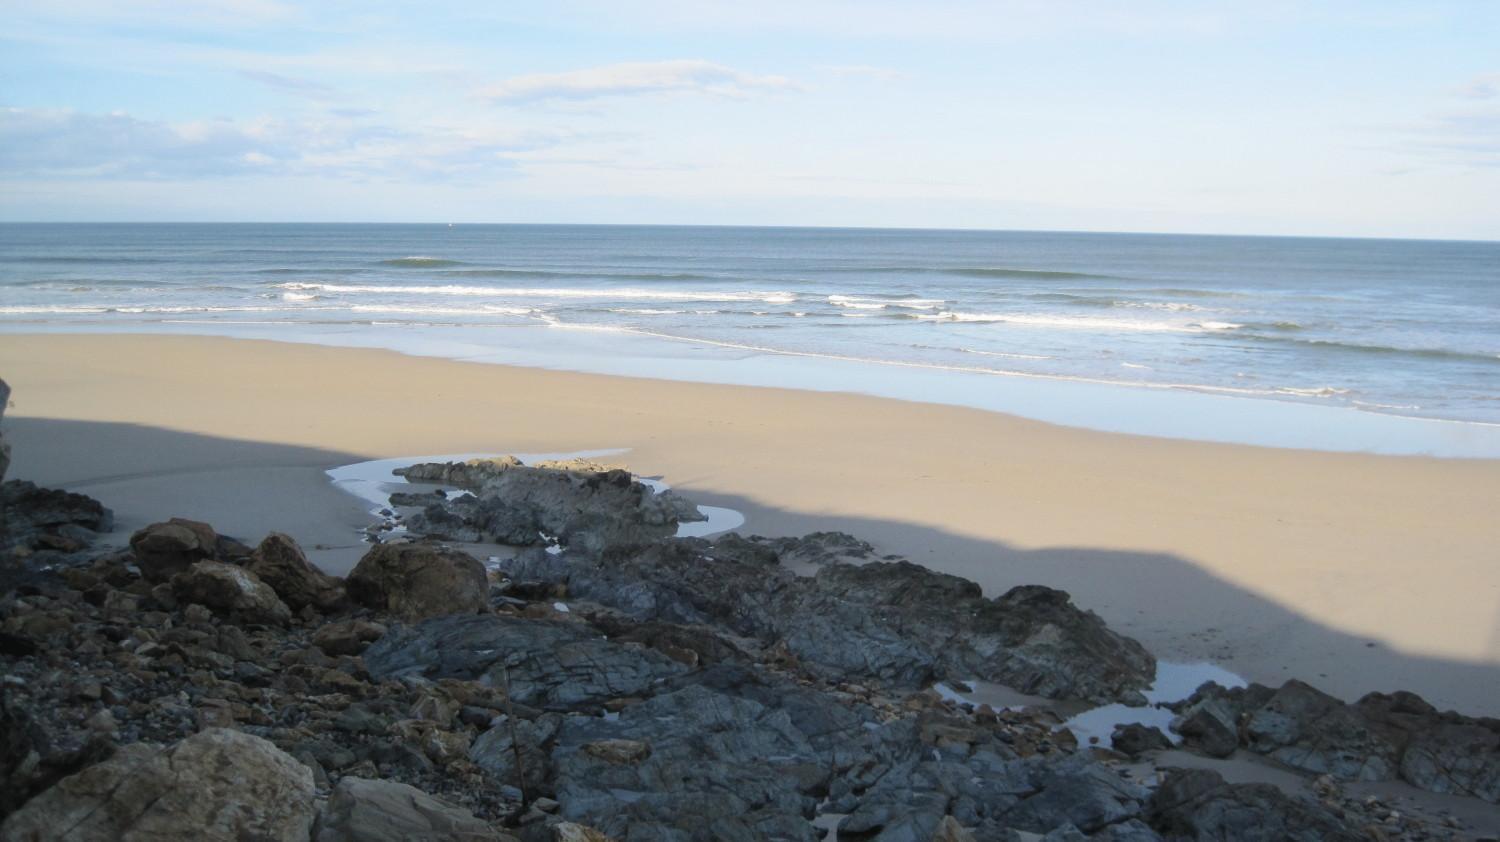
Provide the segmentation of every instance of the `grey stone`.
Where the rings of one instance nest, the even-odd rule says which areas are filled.
[[[293,538],[273,531],[254,550],[247,568],[275,590],[279,597],[295,612],[309,605],[324,612],[336,609],[345,601],[344,587],[341,581],[318,570],[310,563]]]
[[[483,566],[476,559],[463,552],[427,543],[381,544],[368,551],[344,582],[348,593],[355,602],[408,621],[452,614],[472,614],[487,609],[489,589]]]
[[[204,605],[219,615],[235,620],[270,625],[285,625],[290,621],[291,612],[271,588],[250,571],[235,565],[214,561],[200,561],[172,578],[173,593],[179,601]]]
[[[64,779],[31,800],[0,825],[0,841],[58,840],[62,842],[169,842],[173,841],[238,842],[245,840],[307,840],[315,814],[313,776],[307,767],[261,738],[226,729],[209,729],[164,749],[138,743],[124,747],[115,756]]]
[[[319,817],[313,836],[314,842],[405,842],[409,840],[429,840],[433,842],[511,842],[515,838],[495,829],[465,810],[403,783],[344,776],[338,783]]]
[[[1198,770],[1173,770],[1157,789],[1149,804],[1149,824],[1165,837],[1204,840],[1241,840],[1245,842],[1355,842],[1366,837],[1351,831],[1337,818],[1312,801],[1293,799],[1269,784],[1227,784],[1216,771]]]

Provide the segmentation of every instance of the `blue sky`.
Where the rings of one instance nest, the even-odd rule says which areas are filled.
[[[671,223],[946,227],[1481,238],[1500,236],[1500,2],[1071,2],[1067,0],[968,2],[546,2],[434,3],[112,0],[3,1],[0,46],[0,220],[237,220]]]

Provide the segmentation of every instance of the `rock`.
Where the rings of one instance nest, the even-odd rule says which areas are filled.
[[[1293,799],[1269,784],[1227,784],[1217,772],[1203,769],[1187,770],[1173,770],[1157,789],[1149,804],[1149,824],[1167,838],[1243,840],[1249,842],[1355,842],[1366,837],[1349,829],[1336,817],[1313,802]]]
[[[561,717],[555,714],[546,714],[533,721],[521,720],[512,722],[507,716],[480,735],[469,747],[468,756],[471,761],[489,773],[498,782],[523,788],[531,797],[551,791],[552,763],[550,756],[551,747],[561,723]],[[517,768],[517,744],[520,748],[520,769]]]
[[[1213,757],[1227,757],[1234,753],[1239,744],[1238,730],[1234,709],[1214,698],[1205,698],[1190,705],[1175,719],[1172,727],[1181,735],[1187,745]]]
[[[179,600],[206,606],[217,614],[234,620],[267,625],[285,625],[290,622],[291,612],[272,589],[251,572],[238,566],[216,561],[200,561],[172,578],[173,592]]]
[[[466,463],[422,464],[398,471],[408,478],[451,482],[470,489],[474,495],[435,501],[407,522],[410,529],[456,540],[488,540],[519,545],[539,544],[543,533],[556,537],[562,545],[595,555],[609,548],[637,546],[674,535],[679,522],[705,519],[695,506],[669,490],[658,493],[626,472],[583,461],[550,462],[531,468],[509,458],[502,460],[472,460]]]
[[[573,822],[558,822],[552,826],[553,838],[554,842],[616,842],[615,839],[591,827]]]
[[[377,679],[412,677],[476,680],[502,690],[508,681],[515,703],[549,710],[570,711],[618,697],[645,693],[660,679],[685,671],[685,667],[656,652],[617,644],[594,635],[582,624],[496,615],[456,615],[428,620],[414,626],[396,628],[367,649],[362,657],[370,674]]]
[[[75,842],[126,840],[236,842],[247,840],[307,840],[315,816],[313,774],[302,764],[264,739],[228,729],[210,729],[163,749],[139,743],[124,747],[113,757],[66,778],[34,798],[0,825],[0,839],[12,842],[27,840],[65,840]]]
[[[292,611],[299,611],[308,605],[325,612],[337,609],[344,600],[344,589],[341,581],[314,568],[293,539],[281,533],[271,532],[253,552],[247,568],[270,586]]]
[[[41,488],[28,481],[12,480],[0,484],[0,550],[22,547],[30,549],[53,549],[72,553],[87,546],[96,537],[96,533],[109,531],[113,525],[113,513],[97,501],[85,495],[53,489]]]
[[[975,837],[956,820],[951,816],[945,816],[941,821],[931,837],[929,842],[976,842]]]
[[[643,741],[618,739],[606,739],[582,745],[582,750],[592,756],[610,763],[619,764],[639,763],[649,757],[651,752],[649,744]]]
[[[1171,740],[1157,728],[1135,723],[1129,723],[1115,727],[1111,737],[1111,747],[1133,758],[1147,751],[1170,750],[1173,746]]]
[[[600,559],[528,551],[500,565],[513,581],[565,584],[570,596],[599,602],[621,611],[634,620],[717,627],[735,635],[756,639],[765,647],[780,646],[807,670],[831,682],[876,680],[901,688],[923,687],[948,677],[970,677],[1005,684],[1024,692],[1058,698],[1145,703],[1140,691],[1154,680],[1155,661],[1138,642],[1111,632],[1097,616],[1074,607],[1065,592],[1039,587],[1022,587],[988,600],[974,583],[909,563],[829,564],[807,578],[746,551],[737,536],[726,553],[702,540],[675,540],[608,554]]]
[[[452,614],[472,614],[485,610],[488,605],[488,585],[482,564],[466,553],[425,543],[408,544],[381,544],[369,551],[356,566],[345,582],[349,596],[358,603],[377,610],[386,611],[403,620],[412,621]]]
[[[344,776],[339,782],[319,816],[313,838],[314,842],[404,842],[408,840],[448,840],[452,842],[510,842],[514,838],[495,829],[469,812],[403,783]]]
[[[11,450],[9,442],[5,440],[3,430],[0,430],[0,481],[4,481],[4,476],[9,467]],[[0,378],[0,420],[3,420],[3,415],[9,403],[10,387],[4,380]]]
[[[363,619],[353,619],[345,621],[329,623],[319,627],[312,637],[312,644],[330,655],[358,655],[372,642],[378,639],[386,633],[387,629],[383,624]]]
[[[1018,829],[1043,833],[1064,824],[1070,824],[1082,831],[1090,833],[1139,815],[1149,792],[1097,763],[1066,761],[1053,770],[1048,770],[1045,785],[1041,792],[1028,798],[1003,816],[1007,824]]]
[[[205,523],[179,518],[173,518],[166,522],[148,525],[131,536],[130,545],[141,573],[148,581],[163,582],[184,571],[196,562],[213,558],[218,544],[218,537],[212,527]]]
[[[1187,703],[1194,707],[1209,705],[1243,719],[1239,745],[1304,772],[1329,775],[1343,781],[1402,780],[1424,790],[1475,797],[1500,804],[1500,720],[1440,712],[1413,693],[1371,694],[1350,705],[1295,679],[1274,690],[1258,685],[1229,690],[1213,684],[1205,685]]]

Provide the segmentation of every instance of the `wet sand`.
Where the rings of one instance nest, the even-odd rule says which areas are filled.
[[[226,532],[253,541],[272,528],[292,534],[335,571],[357,558],[365,505],[328,485],[323,469],[364,459],[460,452],[563,451],[630,447],[620,460],[703,503],[740,509],[749,517],[745,530],[775,535],[841,528],[928,566],[975,579],[992,595],[1022,582],[1057,586],[1166,660],[1212,660],[1252,680],[1275,684],[1297,676],[1350,700],[1370,690],[1410,689],[1468,714],[1500,713],[1500,461],[1336,454],[1171,440],[1079,430],[984,411],[850,395],[635,379],[410,357],[391,352],[199,337],[80,335],[0,336],[0,373],[15,390],[4,424],[16,450],[10,476],[89,492],[116,510],[122,533],[171,515],[204,518]]]

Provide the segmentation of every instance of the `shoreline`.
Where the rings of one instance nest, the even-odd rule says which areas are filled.
[[[1485,692],[1500,671],[1500,579],[1492,561],[1500,530],[1485,513],[1500,510],[1500,462],[1296,451],[1143,437],[1068,428],[982,410],[846,394],[638,379],[416,357],[394,352],[236,339],[170,336],[9,334],[0,337],[0,363],[15,392],[5,423],[17,442],[13,477],[80,489],[117,508],[123,530],[136,510],[151,518],[199,513],[227,533],[289,528],[288,512],[325,525],[331,537],[364,514],[359,501],[332,487],[321,470],[366,459],[458,452],[553,451],[628,447],[619,459],[641,474],[660,476],[697,503],[739,509],[749,520],[742,531],[781,535],[837,528],[939,570],[975,579],[992,595],[1016,583],[1052,584],[1166,660],[1212,660],[1262,684],[1299,676],[1350,700],[1368,690],[1415,689],[1439,706],[1474,714],[1500,713]],[[332,539],[294,534],[305,545],[329,545]]]
[[[628,329],[569,324],[464,325],[432,323],[221,322],[181,320],[114,325],[22,324],[36,331],[12,330],[16,323],[0,323],[0,336],[200,336],[389,351],[412,356],[588,374],[693,383],[855,394],[902,401],[976,409],[1084,430],[1180,440],[1303,450],[1468,459],[1500,459],[1500,423],[1391,413],[1363,406],[1321,404],[1289,392],[1241,393],[1220,387],[1097,379],[1016,371],[953,367],[773,349]]]

